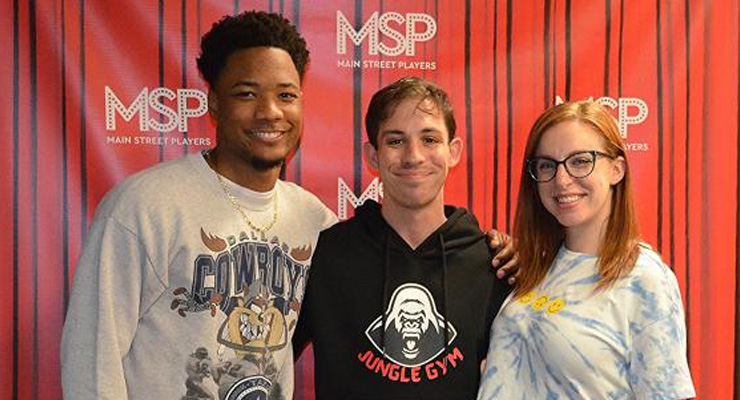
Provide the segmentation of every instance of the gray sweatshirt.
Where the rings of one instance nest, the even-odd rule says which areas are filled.
[[[75,273],[75,283],[62,337],[62,380],[65,399],[236,399],[251,393],[275,399],[293,398],[293,362],[291,340],[303,295],[310,262],[319,232],[336,222],[336,216],[313,195],[294,184],[278,181],[274,189],[266,193],[253,192],[226,180],[222,181],[239,205],[232,204],[213,170],[208,167],[200,153],[149,168],[125,180],[108,193],[98,208]],[[267,226],[278,214],[274,226],[265,234],[250,228],[236,207],[240,207],[255,226]]]

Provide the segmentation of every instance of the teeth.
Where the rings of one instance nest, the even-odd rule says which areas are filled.
[[[574,202],[581,198],[581,196],[579,195],[571,195],[567,196],[564,196],[556,197],[556,201],[559,203],[569,203]]]
[[[261,139],[275,139],[279,137],[282,133],[283,132],[277,131],[252,131],[252,134],[257,137]]]

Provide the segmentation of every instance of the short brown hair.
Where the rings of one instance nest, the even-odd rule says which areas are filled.
[[[452,106],[447,93],[434,83],[425,79],[417,77],[404,77],[384,87],[374,94],[370,102],[366,115],[365,122],[368,139],[374,148],[378,149],[378,138],[380,125],[390,117],[395,109],[402,101],[412,98],[418,98],[420,106],[427,101],[431,101],[442,114],[449,136],[448,140],[455,138],[456,124]],[[430,111],[423,108],[419,108],[426,112]]]

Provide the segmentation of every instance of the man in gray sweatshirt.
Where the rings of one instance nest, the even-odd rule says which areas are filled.
[[[309,56],[306,44],[293,25],[279,15],[261,12],[247,12],[219,20],[202,39],[198,67],[209,88],[209,112],[216,125],[217,145],[213,149],[160,164],[132,176],[113,188],[99,205],[77,267],[74,288],[64,328],[62,346],[62,376],[64,396],[69,399],[277,399],[293,397],[293,361],[291,341],[318,232],[336,222],[336,216],[313,195],[294,184],[278,180],[281,167],[298,145],[303,128],[302,81]]]

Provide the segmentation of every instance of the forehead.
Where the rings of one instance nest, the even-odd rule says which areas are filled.
[[[437,105],[431,99],[423,99],[419,97],[415,97],[402,100],[390,111],[388,117],[380,123],[380,133],[391,131],[399,131],[403,132],[424,129],[432,129],[447,133],[447,129],[444,120],[443,116]]]
[[[226,63],[219,76],[217,84],[230,86],[238,81],[247,81],[262,84],[285,84],[300,85],[300,80],[298,72],[289,54],[283,49],[272,47],[254,47],[234,51],[226,58]]]
[[[566,157],[574,152],[588,150],[596,150],[605,151],[605,139],[590,125],[574,120],[559,123],[547,129],[542,135],[539,141],[535,155],[542,156],[548,156],[558,158]]]

